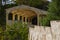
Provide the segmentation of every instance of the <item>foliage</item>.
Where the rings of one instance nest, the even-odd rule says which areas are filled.
[[[6,17],[5,8],[4,10],[3,6],[1,6],[0,15],[0,25],[3,26],[6,24]]]
[[[29,0],[29,5],[33,6],[37,6],[42,4],[43,1],[41,0]]]
[[[47,26],[45,25],[49,25],[50,21],[53,20],[60,20],[60,0],[51,0],[53,1],[49,4],[48,8],[49,6],[47,17],[41,20],[43,21],[42,22],[41,21],[42,25]]]
[[[8,8],[12,8],[11,7],[17,6],[17,4],[7,4],[2,7],[6,9]]]
[[[47,16],[42,19],[41,17],[40,21],[40,24],[43,26],[50,26],[50,22],[52,18],[50,17],[52,16],[47,15]]]
[[[3,40],[4,34],[3,35],[4,32],[1,26],[0,27],[0,40]]]
[[[23,5],[27,5],[35,7],[39,5],[41,5],[47,0],[16,0],[16,3],[20,5],[23,4]]]
[[[28,29],[27,24],[17,23],[12,24],[14,25],[7,25],[6,30],[4,33],[5,34],[4,39],[5,40],[28,40]]]
[[[5,9],[8,8],[13,7],[18,5],[16,4],[8,4],[3,6],[2,4],[0,7],[0,25],[4,28],[6,25],[6,13]]]

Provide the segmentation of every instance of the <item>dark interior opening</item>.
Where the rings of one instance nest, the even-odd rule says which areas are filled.
[[[15,20],[19,20],[17,19],[18,17],[18,15],[15,15]]]
[[[20,16],[20,20],[22,23],[22,16]]]
[[[37,25],[37,16],[36,16],[32,18],[32,23],[33,25]]]
[[[12,15],[13,17],[12,13],[9,13],[8,18],[8,20],[12,20]]]
[[[25,16],[24,18],[24,23],[25,21]]]

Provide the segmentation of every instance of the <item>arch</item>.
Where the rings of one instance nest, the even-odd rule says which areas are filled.
[[[12,20],[13,19],[13,15],[14,14],[10,13],[8,15],[8,20]]]
[[[21,10],[21,9],[25,11],[26,10],[27,11],[31,11],[32,12],[33,11],[38,14],[41,13],[41,10],[40,10],[36,8],[24,5],[19,5],[21,6],[18,6],[7,9],[6,10],[7,13],[14,11],[13,13],[16,13],[18,9],[19,13]],[[20,11],[19,12],[19,10],[20,10]]]
[[[22,23],[22,16],[20,16],[20,20]]]
[[[19,21],[20,20],[20,21],[25,21],[26,22],[28,21],[28,22],[31,22],[32,24],[36,24],[39,25],[39,18],[42,13],[42,15],[46,15],[47,12],[33,7],[27,6],[26,5],[20,5],[20,6],[17,6],[12,8],[8,8],[8,9],[6,9],[6,13],[9,14],[9,20],[12,20],[13,19],[13,22],[14,20],[18,20]],[[23,20],[23,17],[25,17],[24,20]],[[12,18],[12,14],[14,14]],[[9,13],[11,12],[12,14]],[[17,14],[16,16],[15,14]],[[18,16],[18,15],[20,15]],[[26,20],[26,21],[25,20]]]
[[[25,23],[25,17],[23,18],[24,20]]]
[[[15,20],[18,20],[18,15],[16,13],[15,18]]]

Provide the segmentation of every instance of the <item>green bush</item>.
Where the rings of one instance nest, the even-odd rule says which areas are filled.
[[[41,17],[40,22],[40,24],[43,26],[50,26],[50,22],[52,18],[51,17],[47,15],[47,16],[42,19]]]
[[[0,27],[0,40],[3,40],[4,34],[3,35],[4,32],[1,26]]]
[[[7,25],[6,30],[4,34],[5,34],[4,39],[5,40],[28,40],[28,29],[27,24],[17,23],[12,24],[14,25]]]
[[[53,1],[49,4],[48,9],[48,13],[46,18],[45,16],[45,18],[41,20],[41,24],[44,26],[48,26],[46,25],[50,26],[50,21],[53,20],[60,20],[60,5],[58,4],[60,4],[59,0],[51,0]]]

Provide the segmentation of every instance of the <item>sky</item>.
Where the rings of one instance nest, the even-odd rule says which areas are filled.
[[[50,1],[52,0],[47,0]]]
[[[50,1],[52,0],[47,0]],[[10,1],[11,1],[12,0],[10,0]]]
[[[7,4],[10,4],[15,2],[9,2],[12,0],[8,0]],[[5,3],[6,2],[3,2],[3,6]],[[51,0],[47,0],[50,1],[51,3]]]

